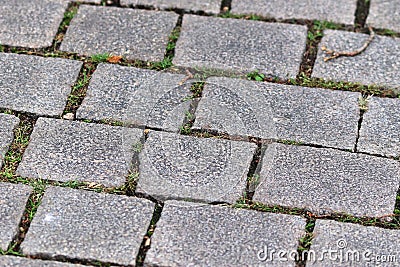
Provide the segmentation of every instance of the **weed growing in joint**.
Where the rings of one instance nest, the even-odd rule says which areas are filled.
[[[385,88],[381,86],[375,85],[363,85],[359,83],[347,82],[340,81],[338,82],[329,80],[325,80],[318,78],[312,78],[308,77],[305,73],[301,73],[297,79],[289,79],[288,83],[292,85],[302,86],[316,88],[323,88],[327,89],[349,91],[356,92],[360,92],[365,95],[372,95],[384,97],[399,97],[399,93],[389,88]]]
[[[143,148],[143,144],[140,142],[138,142],[134,144],[133,147],[134,152],[140,153],[141,152]]]
[[[97,63],[103,62],[107,62],[107,60],[110,56],[110,54],[108,53],[105,53],[101,54],[96,54],[91,56],[90,58],[92,62]]]
[[[264,81],[265,77],[265,75],[261,73],[257,72],[259,71],[257,70],[251,72],[246,75],[248,80],[263,81]]]

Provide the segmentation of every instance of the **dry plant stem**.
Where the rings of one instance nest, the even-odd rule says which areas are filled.
[[[363,45],[363,46],[356,50],[352,51],[337,51],[331,50],[324,46],[321,47],[321,50],[325,52],[326,54],[330,55],[329,57],[325,57],[324,60],[326,62],[332,59],[337,58],[342,56],[351,57],[358,55],[364,51],[369,45],[371,43],[375,36],[375,32],[373,30],[371,26],[368,26],[370,34],[368,39],[367,40]]]
[[[193,74],[188,70],[186,70],[186,72],[187,76],[183,79],[181,80],[183,81],[180,81],[179,85],[183,85],[187,80],[188,82],[188,80],[193,78]]]

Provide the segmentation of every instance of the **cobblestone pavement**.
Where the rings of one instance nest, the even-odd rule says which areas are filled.
[[[81,0],[0,0],[0,266],[362,266],[400,266],[400,4],[398,0],[286,0],[203,0]],[[327,60],[329,50],[359,53]]]

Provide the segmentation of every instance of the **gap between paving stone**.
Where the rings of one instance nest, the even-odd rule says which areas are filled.
[[[366,21],[369,14],[370,4],[370,0],[357,0],[357,7],[356,11],[354,24],[357,26],[364,27],[366,26]]]
[[[124,61],[119,64],[125,65],[128,64],[133,64],[139,66],[137,67],[146,68],[154,68],[154,67],[158,68],[157,65],[147,65],[143,62],[136,61],[129,63],[129,61]],[[26,51],[20,51],[20,53],[23,53],[34,54],[42,56],[46,55],[41,52],[37,52],[36,50],[29,49]],[[312,78],[310,82],[300,82],[301,85],[314,87],[315,85]],[[299,81],[296,82],[292,81],[284,81],[268,80],[272,82],[284,83],[295,84],[299,84]],[[62,52],[59,56],[63,56],[64,57],[66,56],[75,58],[80,59],[76,55]],[[343,90],[350,90],[345,87],[344,89],[342,82],[337,82],[335,83],[339,85],[337,87]],[[323,87],[327,88],[327,85],[323,84],[326,82],[322,81],[322,80],[317,83],[319,87]],[[16,49],[18,48],[6,47],[5,47],[8,52],[13,52],[10,50]],[[332,88],[333,86],[332,82],[327,83],[329,84],[328,88]],[[388,96],[391,96],[391,94],[384,93]],[[221,73],[225,77],[226,74]],[[51,54],[47,54],[48,55],[46,56],[51,56]],[[375,95],[377,95],[376,91],[375,93],[374,91]],[[378,94],[382,94],[379,91]],[[221,75],[220,73],[217,75]],[[307,77],[306,80],[308,79]]]
[[[160,202],[156,202],[152,218],[146,233],[140,246],[140,248],[136,258],[136,266],[139,267],[144,265],[144,260],[145,262],[146,255],[151,246],[151,238],[155,231],[157,227],[157,224],[161,217],[164,206],[164,203]]]

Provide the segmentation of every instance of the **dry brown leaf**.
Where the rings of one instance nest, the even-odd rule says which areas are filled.
[[[107,61],[110,63],[119,63],[122,59],[124,57],[120,56],[111,56],[107,58]]]

